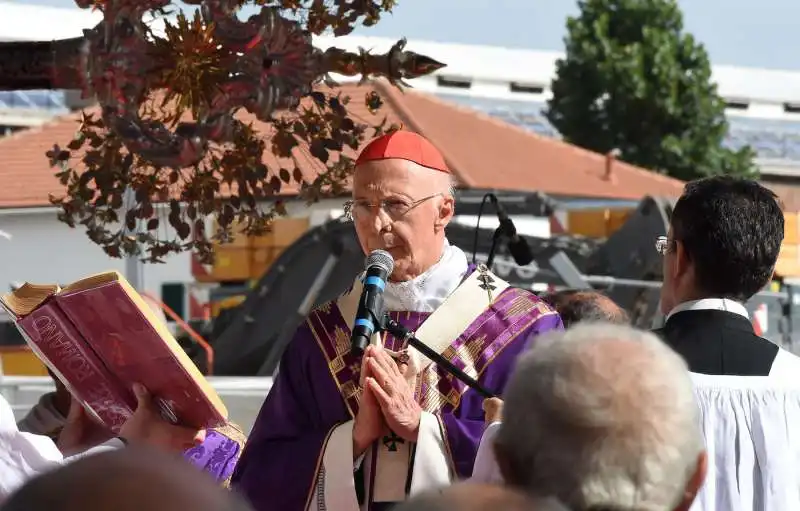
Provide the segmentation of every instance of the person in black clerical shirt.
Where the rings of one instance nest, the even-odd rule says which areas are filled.
[[[688,183],[673,210],[668,235],[657,240],[656,248],[664,256],[661,307],[666,317],[664,327],[654,331],[685,359],[691,372],[718,375],[797,377],[800,372],[800,359],[767,340],[755,334],[744,303],[771,281],[784,233],[784,217],[776,195],[755,181],[724,176],[707,178]]]

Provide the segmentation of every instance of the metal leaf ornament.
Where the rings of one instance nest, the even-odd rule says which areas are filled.
[[[165,16],[170,0],[76,0],[77,6],[102,10],[104,20],[81,38],[53,42],[47,51],[32,48],[25,63],[11,57],[11,47],[0,46],[0,68],[17,88],[40,82],[27,77],[49,75],[51,88],[80,89],[99,103],[99,110],[84,113],[74,139],[64,149],[57,145],[47,155],[66,193],[49,199],[61,208],[59,219],[71,226],[83,225],[89,237],[113,256],[136,254],[156,263],[174,251],[195,250],[205,262],[212,260],[212,241],[230,241],[235,224],[247,235],[263,233],[286,206],[273,198],[290,185],[309,201],[344,192],[354,162],[341,151],[354,151],[368,139],[398,126],[356,118],[347,109],[353,98],[320,88],[335,85],[330,73],[368,78],[383,77],[396,86],[444,66],[431,58],[404,50],[404,39],[382,55],[331,48],[323,52],[312,46],[311,35],[331,31],[338,35],[349,33],[357,24],[372,25],[393,7],[394,1],[310,0],[259,1],[260,10],[245,21],[236,16],[245,1],[183,1],[198,7],[192,15]],[[374,91],[365,92],[363,102],[370,112],[382,103]],[[157,34],[150,27],[154,18],[164,21],[163,34]],[[217,228],[209,232],[209,218]]]

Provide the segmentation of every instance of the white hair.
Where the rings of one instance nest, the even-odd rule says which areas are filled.
[[[687,366],[679,356],[652,334],[629,327],[588,323],[539,338],[533,348],[521,357],[505,391],[504,417],[496,441],[497,453],[506,461],[509,483],[520,486],[530,493],[544,497],[553,496],[575,510],[604,507],[620,510],[650,511],[672,509],[679,504],[704,448],[698,408]]]

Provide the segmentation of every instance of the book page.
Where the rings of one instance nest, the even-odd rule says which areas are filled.
[[[59,285],[40,285],[25,283],[16,290],[1,296],[0,300],[6,310],[16,317],[24,317],[40,306],[49,298],[59,292]]]
[[[90,276],[71,283],[60,290],[60,293],[67,293],[80,291],[94,288],[107,283],[124,280],[124,277],[118,271],[109,271]]]

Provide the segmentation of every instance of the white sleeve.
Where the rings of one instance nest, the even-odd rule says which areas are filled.
[[[719,510],[742,511],[756,509],[775,511],[795,511],[800,509],[800,436],[797,426],[800,421],[800,383],[777,380],[773,374],[767,377],[693,374],[694,391],[700,411],[700,422],[708,455],[707,478],[691,507],[691,511],[714,511]]]
[[[17,427],[14,415],[11,407],[4,397],[0,394],[0,501],[29,479],[61,465],[63,458],[55,443],[49,437],[20,432]]]
[[[121,449],[127,445],[120,438],[114,438],[104,443],[88,449],[85,451],[75,454],[64,459],[65,462],[69,463],[85,457]]]
[[[315,511],[327,509],[339,511],[359,511],[359,506],[355,488],[354,474],[364,457],[363,454],[354,464],[353,442],[352,437],[354,421],[352,420],[335,427],[329,436],[325,446],[315,488],[307,511]]]
[[[124,443],[118,439],[114,439],[77,455],[65,459],[55,443],[48,437],[19,431],[11,406],[1,394],[0,396],[0,501],[30,479],[45,472],[59,467],[65,463],[90,455],[117,449],[124,447]]]
[[[421,417],[411,481],[410,496],[431,489],[450,485],[452,481],[450,466],[447,455],[444,426],[436,415],[423,411]]]
[[[800,357],[782,348],[780,348],[773,362],[769,375],[774,381],[778,382],[791,384],[797,381],[797,375],[800,370]]]
[[[501,422],[493,422],[487,426],[481,438],[477,453],[472,476],[469,481],[480,483],[502,484],[503,480],[498,467],[496,460],[493,446],[495,438],[500,427]]]
[[[355,488],[354,472],[371,452],[371,448],[354,462],[352,442],[353,421],[349,421],[334,428],[329,437],[324,449],[316,486],[307,511],[317,511],[321,509],[332,509],[338,511],[359,511],[359,506]],[[411,495],[422,491],[451,484],[451,473],[447,457],[442,424],[434,414],[422,412],[410,490]]]

